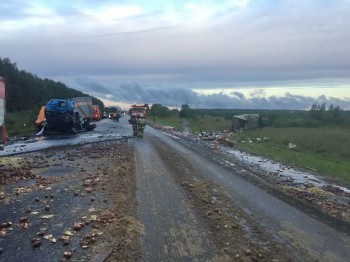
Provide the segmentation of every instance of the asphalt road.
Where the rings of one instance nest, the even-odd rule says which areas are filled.
[[[207,233],[207,228],[201,222],[202,218],[198,217],[194,212],[192,206],[186,201],[187,197],[183,188],[174,181],[173,175],[164,164],[161,157],[152,144],[152,143],[147,137],[144,139],[138,139],[134,142],[136,151],[136,167],[138,194],[138,199],[140,218],[144,223],[145,233],[142,238],[143,252],[143,260],[148,261],[181,261],[186,260],[209,261],[216,253],[215,247]]]
[[[97,126],[94,130],[86,132],[81,132],[77,134],[65,134],[53,133],[43,136],[37,136],[26,138],[18,138],[15,141],[7,143],[4,151],[0,151],[0,157],[20,154],[48,149],[57,147],[78,145],[83,144],[96,143],[106,141],[111,141],[132,136],[132,131],[130,126],[128,123],[128,117],[122,117],[118,123],[109,119],[103,119],[95,124]]]
[[[105,181],[112,183],[113,179],[117,179],[119,169],[126,173],[125,164],[119,163],[120,159],[130,157],[122,154],[128,140],[122,138],[132,131],[125,121],[124,125],[107,119],[98,123],[98,127],[92,132],[75,135],[40,137],[36,137],[29,140],[22,140],[6,146],[6,151],[10,156],[0,158],[0,232],[0,261],[26,262],[37,261],[65,261],[64,252],[72,252],[74,261],[85,261],[95,253],[102,252],[116,241],[107,239],[108,234],[107,230],[113,233],[120,232],[113,228],[121,228],[117,222],[107,228],[95,219],[91,220],[92,216],[99,217],[108,212],[109,216],[115,216],[124,217],[123,209],[125,204],[118,200],[114,201],[121,194],[125,199],[128,194],[123,195],[118,188],[122,186],[124,190],[135,191],[120,183],[113,185],[107,185]],[[85,249],[81,248],[81,242],[85,235],[94,233],[96,240],[93,246]],[[41,246],[32,248],[32,239],[39,240]],[[74,231],[73,226],[77,223],[82,223],[82,229]],[[62,244],[62,236],[69,238],[69,245]],[[29,171],[34,176],[28,177],[22,176]],[[132,201],[128,199],[129,209]],[[96,234],[103,232],[103,237]],[[116,203],[120,206],[115,210]],[[133,176],[128,176],[131,182]],[[3,225],[10,222],[8,226]]]
[[[174,259],[179,257],[186,258],[188,253],[200,258],[207,257],[210,252],[210,243],[206,242],[205,230],[201,229],[200,221],[191,213],[191,207],[187,206],[185,196],[181,194],[181,189],[174,181],[173,174],[164,166],[162,158],[155,150],[155,143],[149,138],[154,137],[159,141],[166,144],[180,156],[184,158],[204,177],[224,187],[226,193],[236,205],[239,205],[249,219],[257,224],[276,241],[285,246],[297,260],[330,261],[348,261],[350,254],[350,238],[344,233],[340,232],[278,199],[262,189],[250,183],[239,175],[229,171],[221,166],[202,157],[200,152],[196,152],[180,144],[176,140],[147,126],[144,140],[135,141],[138,185],[138,197],[141,217],[145,224],[145,235],[143,239],[143,246],[146,258],[153,260],[165,259],[169,256]],[[174,250],[170,253],[168,247],[174,244],[179,247],[187,247],[179,251]],[[170,235],[177,226],[179,236]],[[189,238],[196,246],[192,248],[188,243]],[[180,232],[186,233],[193,232],[190,236],[184,235]]]
[[[269,244],[275,243],[295,261],[347,261],[350,256],[350,240],[348,234],[339,231],[297,208],[293,207],[261,188],[253,184],[238,172],[224,167],[211,159],[220,158],[217,152],[204,151],[203,147],[193,147],[148,126],[146,126],[144,138],[134,138],[130,140],[134,147],[134,157],[137,188],[136,191],[139,219],[144,229],[141,237],[142,261],[230,261],[231,253],[225,258],[225,250],[222,246],[227,239],[220,239],[219,223],[209,220],[194,200],[194,193],[183,185],[183,174],[181,168],[197,179],[207,180],[217,187],[232,205],[227,205],[227,212],[244,214],[240,221],[247,221],[240,226],[245,228],[241,236],[236,236],[235,240],[240,241],[244,238],[251,238],[251,243],[257,243],[254,235],[250,233],[253,227],[258,228],[261,233],[268,238],[268,244],[263,243],[261,249],[269,252],[272,259],[274,250],[268,250]],[[71,136],[49,138],[37,137],[8,145],[2,156],[20,154],[51,148],[77,145],[92,144],[104,141],[111,141],[131,136],[131,128],[128,122],[128,117],[124,117],[119,124],[106,119],[98,123],[97,127],[94,131]],[[24,231],[18,227],[18,231],[9,233],[6,239],[13,237],[14,246],[9,242],[1,242],[8,252],[13,254],[0,257],[12,258],[13,261],[25,261],[18,257],[25,257],[27,261],[45,261],[45,257],[41,256],[37,250],[23,250],[20,232],[26,232],[26,241],[36,234],[40,227],[34,228]],[[26,214],[26,206],[35,205],[35,198],[45,199],[46,191],[36,191],[30,194],[16,197],[13,202],[0,211],[1,221],[10,220],[17,221]],[[65,188],[73,187],[72,180],[79,179],[73,175],[58,186],[51,186],[54,197],[50,208],[57,213],[62,213],[64,208],[68,208],[65,197],[57,197],[66,194]],[[74,222],[74,217],[66,216],[67,222],[55,221],[56,230],[48,231],[57,235]],[[75,172],[70,165],[59,167],[52,164],[46,174],[62,171],[62,175]],[[93,155],[87,161],[97,170],[105,168],[108,163],[102,163],[98,166],[94,166]],[[82,202],[76,198],[68,204],[74,211]],[[95,205],[103,201],[95,196],[94,203],[87,197],[85,206]],[[57,257],[55,252],[63,252],[52,248],[52,255],[47,257]],[[61,162],[69,161],[69,146],[67,152],[67,160],[61,158]],[[49,250],[54,246],[44,243]],[[229,206],[234,206],[237,210],[231,211]],[[234,243],[237,251],[240,243]],[[246,248],[251,244],[241,243]],[[77,189],[71,188],[70,195]],[[46,213],[42,206],[40,212]],[[246,251],[248,260],[250,254]]]

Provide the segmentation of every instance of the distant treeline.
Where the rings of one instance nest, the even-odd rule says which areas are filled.
[[[331,105],[327,108],[325,103],[320,105],[316,104],[312,105],[310,110],[263,110],[241,109],[191,109],[189,105],[185,104],[182,105],[179,113],[177,110],[171,110],[167,107],[160,104],[154,104],[149,111],[151,116],[168,117],[172,115],[178,115],[179,117],[186,118],[198,119],[205,115],[208,115],[216,117],[223,117],[227,120],[232,120],[234,115],[249,114],[258,114],[262,117],[262,126],[281,127],[320,127],[327,126],[350,127],[350,111],[343,110],[338,106]]]
[[[16,63],[12,63],[9,58],[0,59],[0,76],[4,77],[6,81],[6,88],[7,100],[6,107],[8,112],[13,112],[30,109],[36,109],[45,104],[51,99],[55,98],[64,99],[85,96],[90,96],[77,90],[67,87],[65,84],[48,79],[42,79],[28,72],[18,69]],[[99,105],[100,109],[104,107],[103,101],[93,97],[93,103]]]
[[[262,118],[262,122],[264,126],[279,127],[316,127],[327,126],[350,127],[350,111],[343,110],[337,106],[331,105],[327,108],[325,103],[320,105],[316,104],[312,105],[311,109],[307,111],[305,110],[254,110],[246,109],[248,110],[240,109],[192,109],[199,115],[208,115],[225,117],[225,119],[232,119],[234,115],[247,114],[259,114]]]

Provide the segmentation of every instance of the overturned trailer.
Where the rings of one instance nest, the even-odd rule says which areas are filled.
[[[56,131],[64,133],[76,133],[82,131],[89,131],[93,130],[97,126],[94,124],[90,124],[93,115],[92,102],[92,97],[76,97],[78,98],[64,99],[53,99],[48,102],[45,106],[41,108],[36,123],[37,127],[42,130],[38,134],[45,132],[52,131]]]
[[[232,124],[231,131],[235,131],[243,129],[253,129],[261,127],[261,116],[257,114],[243,114],[239,115],[234,115]]]
[[[2,77],[0,77],[0,150],[3,150],[6,139],[5,119],[6,105],[6,100],[5,83],[5,79]]]

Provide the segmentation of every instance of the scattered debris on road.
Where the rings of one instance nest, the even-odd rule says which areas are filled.
[[[66,147],[16,156],[2,157],[0,161],[0,246],[1,250],[0,260],[55,261],[70,259],[77,261],[86,261],[107,250],[113,249],[113,253],[109,255],[110,261],[138,260],[139,255],[139,236],[142,232],[142,227],[136,216],[135,177],[133,171],[133,147],[126,141],[117,141]],[[20,249],[12,243],[21,243]],[[120,242],[115,242],[116,237]]]

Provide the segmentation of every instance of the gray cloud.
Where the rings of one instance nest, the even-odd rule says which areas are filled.
[[[11,1],[1,1],[0,4],[1,15],[0,18],[0,22],[5,21],[11,20],[15,20],[19,18],[27,17],[30,15],[25,11],[28,7],[32,6],[27,2],[29,1],[18,0],[15,0]]]
[[[350,110],[350,98],[342,99],[321,95],[315,98],[287,93],[283,96],[265,96],[260,92],[251,98],[246,98],[241,92],[233,92],[229,95],[219,93],[208,95],[199,94],[186,87],[180,86],[144,86],[136,82],[126,82],[112,88],[106,88],[103,84],[99,83],[95,80],[87,81],[78,80],[81,90],[88,90],[98,97],[105,98],[108,93],[113,95],[112,101],[132,104],[135,103],[146,103],[150,104],[159,103],[166,106],[173,107],[179,107],[185,103],[189,104],[192,108],[210,108],[241,109],[284,109],[305,110],[311,108],[312,104],[316,103],[320,104],[325,103],[328,105],[332,104],[336,106],[340,106],[343,109]]]
[[[118,74],[131,75],[140,78],[144,75],[168,74],[175,81],[187,81],[191,82],[204,81],[262,81],[288,79],[306,79],[324,77],[347,77],[350,69],[350,46],[345,43],[350,43],[350,19],[348,15],[350,9],[348,1],[321,1],[310,1],[306,4],[299,1],[288,1],[274,2],[260,1],[260,5],[252,3],[250,9],[239,14],[235,10],[227,11],[225,16],[215,24],[200,31],[190,29],[168,26],[154,27],[156,21],[148,20],[140,31],[126,31],[117,26],[109,28],[91,28],[88,33],[81,34],[81,29],[73,25],[54,28],[50,25],[42,25],[40,31],[34,32],[26,29],[16,34],[13,41],[17,41],[12,50],[2,50],[18,63],[39,75],[52,76],[66,74],[102,74],[109,75]],[[67,17],[74,14],[76,22],[84,19],[75,8],[61,7],[56,12]],[[33,62],[33,57],[40,53],[46,60]],[[44,32],[55,32],[56,39],[50,40],[51,36]],[[110,35],[102,40],[95,35]],[[32,50],[28,55],[29,43]],[[134,32],[129,35],[122,32]],[[34,35],[35,43],[32,39],[30,35]]]
[[[244,99],[244,94],[236,91],[235,92],[231,92],[230,95],[238,97],[240,99]]]
[[[129,31],[118,32],[110,33],[99,34],[95,36],[100,36],[104,37],[120,35],[127,34],[147,33],[150,32],[155,31],[164,30],[172,28],[174,28],[174,26],[169,26],[165,27],[151,28],[141,30]]]
[[[343,109],[350,110],[350,99],[340,99],[329,97],[321,96],[315,99],[315,98],[300,96],[292,95],[288,93],[281,97],[274,96],[268,97],[255,97],[250,99],[246,98],[241,99],[223,94],[206,95],[198,95],[197,99],[191,106],[198,108],[215,108],[238,109],[281,109],[288,110],[292,109],[297,110],[306,110],[311,108],[312,104],[317,103],[325,103],[329,106],[331,104],[341,106],[339,107]]]
[[[111,94],[113,93],[110,89],[100,82],[96,80],[88,78],[89,77],[81,77],[75,79],[75,83],[79,86],[79,89],[85,92],[93,92],[97,94],[105,93],[106,94]]]
[[[246,98],[242,93],[234,92],[229,96],[224,94],[200,95],[190,90],[238,85],[251,86],[258,82],[280,81],[311,82],[315,79],[328,79],[332,89],[332,80],[339,78],[349,82],[350,62],[350,2],[346,0],[317,0],[251,1],[247,8],[220,10],[214,15],[215,19],[201,26],[193,27],[185,21],[175,22],[161,15],[164,10],[154,10],[150,13],[144,13],[103,23],[91,14],[84,12],[86,7],[96,7],[106,6],[113,1],[75,1],[65,5],[63,1],[54,1],[55,8],[53,12],[58,23],[48,21],[39,25],[21,26],[12,31],[10,25],[6,32],[1,26],[0,47],[2,57],[8,57],[22,68],[39,76],[60,80],[70,86],[103,98],[107,95],[113,95],[115,101],[157,103],[172,106],[187,102],[194,107],[231,108],[271,108],[282,109],[294,107],[304,109],[321,98],[345,108],[349,108],[349,103],[347,99],[301,97],[290,94],[280,97],[275,96],[267,97],[262,93],[258,93],[251,99]],[[17,21],[31,17],[37,19],[45,18],[46,13],[38,14],[28,12],[34,2],[22,0],[0,2],[1,17],[0,22]],[[129,3],[124,0],[117,3]]]

